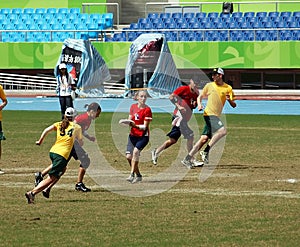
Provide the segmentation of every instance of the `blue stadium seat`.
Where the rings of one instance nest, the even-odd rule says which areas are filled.
[[[230,23],[229,24],[229,29],[238,29],[239,27],[238,23],[236,22],[232,22]]]
[[[48,23],[42,20],[40,23],[38,21],[37,24],[39,28],[39,30],[51,30],[51,25]]]
[[[148,13],[148,16],[146,16],[150,19],[155,19],[159,18],[159,14],[157,13]]]
[[[143,24],[143,25],[147,23],[151,22],[150,19],[146,18],[139,18],[138,21],[138,23]]]
[[[140,24],[138,23],[131,23],[129,27],[130,30],[136,30],[140,29]]]
[[[9,8],[1,8],[0,11],[1,14],[3,14],[7,15],[11,13],[11,9]]]
[[[195,13],[189,12],[185,13],[184,12],[183,17],[188,20],[195,17]]]
[[[283,41],[286,41],[293,40],[293,35],[292,31],[286,30],[281,30],[280,32],[279,39]]]
[[[170,18],[171,17],[171,13],[160,13],[159,17],[162,19]]]
[[[241,22],[243,23],[239,23],[239,28],[246,29],[251,29],[252,28],[249,22]]]
[[[69,8],[69,13],[74,14],[80,14],[81,11],[80,8]]]
[[[293,30],[292,32],[293,36],[293,40],[298,40],[299,42],[300,38],[300,30]]]
[[[199,19],[205,18],[207,15],[207,13],[205,12],[200,12],[196,13],[196,16],[195,17]]]
[[[23,14],[33,14],[35,11],[35,9],[33,8],[24,8],[23,10]]]
[[[48,8],[47,10],[46,8],[46,13],[53,14],[54,14],[58,13],[58,9],[56,8]]]
[[[170,29],[176,29],[178,27],[176,23],[174,22],[168,22],[170,23],[165,23],[164,26],[165,28]]]
[[[257,18],[260,19],[261,19],[268,16],[267,12],[257,12],[256,15]]]
[[[197,30],[199,31],[194,31],[194,37],[195,41],[203,41],[203,31]]]
[[[274,23],[271,21],[266,22],[262,23],[263,28],[274,28]]]
[[[19,24],[15,24],[14,26],[16,30],[28,30],[27,26],[23,23],[21,21]]]
[[[270,41],[275,41],[279,39],[278,35],[278,31],[276,30],[270,30],[268,31],[267,32],[267,39]]]
[[[138,35],[137,36],[137,32],[128,32],[127,35],[127,39],[128,41],[132,41],[136,39]]]
[[[45,14],[46,13],[46,9],[44,8],[36,8],[34,13],[37,14]]]
[[[274,27],[279,28],[286,28],[287,26],[285,22],[284,21],[280,21],[278,22],[273,22],[274,26]]]
[[[168,42],[169,41],[177,41],[177,33],[175,32],[169,31],[171,32],[164,32],[165,36]]]
[[[143,24],[142,28],[146,30],[150,30],[153,29],[153,24],[150,22]]]
[[[255,17],[255,13],[253,12],[245,12],[243,16],[244,17],[246,18],[251,17]]]
[[[180,18],[175,20],[172,18],[164,18],[163,20],[162,18],[162,23],[163,21],[164,25],[172,23],[176,23],[177,24],[179,22],[183,22],[181,21],[186,19],[182,19]]]
[[[22,14],[23,13],[23,9],[19,8],[12,8],[11,11],[12,14]]]
[[[68,14],[69,13],[69,9],[67,8],[58,8],[57,11],[57,13],[64,14]]]
[[[189,27],[188,23],[186,22],[181,22],[177,23],[177,28],[182,29],[188,29]]]
[[[205,24],[203,25],[204,29],[212,29],[213,27],[212,23],[210,22],[206,22],[202,24]]]
[[[209,21],[213,21],[215,18],[219,17],[219,13],[217,12],[209,12],[207,15],[207,17],[211,20]]]
[[[252,28],[256,29],[260,29],[264,27],[262,25],[259,21],[257,21],[251,24]]]
[[[279,17],[280,13],[279,15],[279,12],[273,11],[271,12],[269,12],[268,15],[272,20],[277,17]]]
[[[224,12],[220,13],[219,17],[223,20],[231,17],[232,16],[228,13],[222,13]]]
[[[160,22],[156,24],[153,23],[153,27],[157,29],[164,29],[165,27],[163,22]]]
[[[257,30],[255,33],[255,39],[258,41],[266,41],[268,39],[268,35],[267,31],[263,30]]]
[[[172,13],[171,16],[173,19],[183,18],[182,13]]]
[[[231,30],[229,35],[230,35],[229,39],[232,41],[243,41],[244,39],[244,35],[243,31],[233,30]]]
[[[191,22],[193,23],[189,23],[189,28],[194,29],[201,29],[201,24],[198,22]]]
[[[282,11],[284,12],[280,12],[280,18],[281,16],[284,20],[285,19],[292,16],[292,12],[288,11]]]
[[[241,12],[233,12],[231,15],[231,17],[236,18],[238,18],[243,17],[243,13]]]
[[[229,31],[227,30],[221,30],[219,33],[219,41],[228,41],[228,39]]]
[[[159,18],[155,18],[157,19],[152,19],[152,23],[154,28],[157,28],[158,23],[159,24],[163,25],[163,21]]]
[[[114,23],[113,20],[113,13],[106,13],[102,16],[105,20],[105,28],[112,28]]]
[[[195,23],[200,23],[198,18],[194,17],[193,17],[189,19],[186,19],[185,17],[187,24],[188,22],[190,26],[192,24]]]
[[[288,28],[299,28],[300,27],[299,22],[293,21],[292,22],[288,22],[286,23]]]
[[[74,25],[71,23],[67,23],[63,24],[62,28],[65,30],[75,30],[76,29]]]
[[[246,30],[244,31],[243,32],[243,36],[245,41],[254,41],[255,35],[254,30]]]

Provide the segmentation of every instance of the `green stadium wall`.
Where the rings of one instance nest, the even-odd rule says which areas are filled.
[[[282,69],[291,68],[300,68],[300,42],[295,41],[281,42],[274,42],[169,42],[168,44],[176,64],[179,69],[205,68],[220,67],[231,69],[239,68],[244,69],[259,69],[278,68]],[[0,69],[50,69],[54,68],[61,52],[62,47],[62,43],[53,43],[0,43],[0,53],[2,56],[0,63]],[[121,69],[125,68],[129,52],[130,42],[94,42],[92,43],[102,56],[110,69]]]
[[[266,42],[170,42],[168,43],[176,64],[179,69],[189,69],[198,68],[205,69],[219,66],[228,69],[261,69],[278,68],[283,69],[300,67],[300,42],[294,41],[288,41],[280,42],[278,41]],[[0,51],[2,55],[0,62],[0,69],[50,69],[54,68],[61,52],[62,47],[62,43],[0,43]],[[121,69],[125,68],[129,52],[130,42],[93,42],[93,44],[106,61],[110,69]],[[29,0],[6,1],[0,0],[0,8],[38,8],[42,7],[46,8],[57,7],[81,7],[83,3],[88,1],[76,0],[55,0],[51,1]],[[274,11],[274,4],[255,4],[251,5],[247,4],[247,8],[240,11]],[[299,10],[299,5],[289,4],[279,4],[279,11],[294,11]],[[207,12],[218,11],[222,11],[221,6],[217,5],[211,5],[209,9],[201,9]],[[102,3],[107,1],[95,0],[88,0],[89,3]],[[90,12],[98,11],[101,12],[98,7]],[[241,0],[232,2],[243,2]]]

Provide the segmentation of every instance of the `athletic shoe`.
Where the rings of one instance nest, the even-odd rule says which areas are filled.
[[[142,175],[135,177],[133,181],[131,182],[134,183],[141,182],[142,180]]]
[[[43,190],[42,193],[45,198],[49,198],[50,196],[50,190]]]
[[[183,165],[190,169],[194,168],[193,167],[193,162],[192,164],[191,160],[187,160],[185,157],[181,162]]]
[[[158,156],[156,154],[156,149],[155,149],[151,151],[152,157],[152,161],[154,165],[157,165]]]
[[[43,177],[41,172],[36,172],[35,175],[35,188],[42,180],[43,182]]]
[[[205,163],[200,161],[194,160],[193,162],[193,166],[196,167],[202,167],[204,164]]]
[[[209,153],[204,151],[200,151],[200,153],[202,160],[204,163],[204,164],[208,164],[209,162]]]
[[[88,188],[84,185],[84,184],[80,182],[81,183],[77,183],[75,186],[75,189],[78,191],[86,192],[90,192],[92,190]]]
[[[25,194],[26,199],[27,197],[28,204],[30,204],[34,203],[34,197],[35,197],[33,193],[32,192],[28,192],[26,193]]]
[[[0,169],[0,175],[5,173]]]
[[[134,175],[130,174],[130,175],[126,180],[131,183],[134,181]]]

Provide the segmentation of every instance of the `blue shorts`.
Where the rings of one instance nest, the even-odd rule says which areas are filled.
[[[208,136],[210,139],[214,133],[221,128],[225,126],[224,125],[222,121],[221,121],[219,117],[215,116],[204,116],[205,124],[202,134]]]
[[[140,151],[144,149],[144,147],[148,144],[149,140],[149,136],[144,136],[140,137],[129,135],[128,140],[126,154],[132,154],[135,147],[140,150]]]
[[[179,127],[175,126],[173,126],[171,130],[167,135],[168,136],[171,138],[176,140],[177,141],[180,137],[182,134],[184,137],[184,139],[189,139],[193,137],[194,135],[193,131],[191,130],[186,121],[182,120]],[[173,116],[172,118],[172,122],[174,120],[175,116]]]

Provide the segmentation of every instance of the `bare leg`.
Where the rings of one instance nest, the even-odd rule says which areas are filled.
[[[86,172],[86,170],[84,168],[80,167],[79,166],[78,178],[77,183],[82,183],[83,181],[84,176]]]
[[[138,175],[140,174],[138,166],[139,162],[139,160],[140,150],[139,150],[136,148],[134,148],[133,153],[133,155],[131,163],[131,173],[134,173]]]
[[[192,157],[197,153],[208,140],[208,137],[206,135],[202,135],[198,141],[193,147],[190,151],[189,154]]]
[[[227,132],[226,128],[224,127],[223,127],[219,129],[212,137],[209,143],[210,148],[211,147],[215,145],[219,140],[225,136],[226,136]]]
[[[157,154],[155,155],[158,155],[164,150],[168,148],[177,142],[178,141],[172,138],[169,138],[171,139],[165,141],[161,146],[157,148],[155,153]]]

